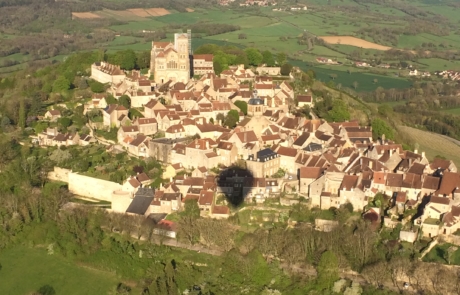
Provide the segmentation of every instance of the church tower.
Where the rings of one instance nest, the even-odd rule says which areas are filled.
[[[189,43],[189,34],[183,33],[176,33],[174,36],[174,43],[168,42],[152,42],[151,60],[150,69],[150,74],[154,76],[154,79],[157,84],[162,84],[170,81],[187,83],[190,79],[190,61],[189,50],[190,52]]]

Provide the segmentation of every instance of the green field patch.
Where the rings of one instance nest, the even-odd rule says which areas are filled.
[[[61,257],[56,254],[52,255],[48,255],[47,250],[43,248],[41,249],[20,247],[4,250],[0,254],[0,260],[2,265],[0,285],[0,294],[6,295],[23,294],[30,294],[45,285],[50,285],[55,289],[56,294],[77,295],[83,294],[90,295],[99,295],[106,294],[116,286],[119,281],[114,274],[100,271],[78,266],[73,262]]]
[[[424,70],[432,71],[441,70],[460,70],[460,62],[455,60],[451,60],[451,61],[443,59],[437,58],[430,58],[428,59],[418,59],[417,62]]]
[[[142,18],[144,19],[139,19],[142,21],[133,21],[126,24],[120,25],[115,25],[110,27],[110,30],[111,29],[118,32],[125,32],[127,31],[140,32],[144,30],[149,31],[153,31],[156,29],[163,27],[165,24],[154,19],[148,19]]]
[[[333,65],[328,68],[324,68],[317,66],[311,66],[304,62],[292,60],[290,61],[294,66],[298,66],[305,71],[312,69],[316,74],[317,79],[324,82],[332,81],[331,74],[338,76],[333,80],[335,84],[341,83],[342,87],[354,88],[353,84],[356,80],[358,84],[357,91],[373,91],[379,86],[387,89],[392,88],[405,88],[410,87],[411,83],[410,81],[398,78],[394,78],[380,75],[358,72],[353,72],[353,69],[350,74],[345,71],[335,70]],[[378,79],[377,83],[374,83],[374,79]],[[344,69],[347,67],[341,67]]]
[[[460,108],[450,108],[452,109],[448,109],[442,110],[442,112],[451,114],[456,115],[460,115]]]

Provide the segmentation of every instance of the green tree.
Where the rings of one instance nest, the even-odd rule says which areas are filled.
[[[325,251],[321,256],[317,269],[318,275],[316,281],[317,288],[320,290],[329,289],[333,286],[334,282],[339,279],[338,268],[338,261],[336,255],[331,251]]]
[[[263,59],[262,62],[263,63],[270,67],[274,66],[275,64],[275,60],[272,53],[270,51],[266,50],[262,52]]]
[[[249,66],[249,61],[247,56],[245,52],[243,52],[243,53],[236,56],[234,63],[238,65],[239,65],[243,64],[245,68],[248,68]]]
[[[25,115],[26,117],[25,104],[23,97],[21,100],[20,98],[19,110],[18,127],[20,127],[23,131],[24,129],[26,124],[26,120]]]
[[[372,121],[371,125],[372,127],[372,131],[374,139],[381,138],[384,133],[386,139],[394,139],[394,130],[383,120],[379,118],[377,118]]]
[[[65,77],[64,76],[60,76],[54,81],[52,89],[53,92],[59,92],[66,91],[70,89],[70,84],[69,80]]]
[[[62,128],[66,129],[72,124],[72,120],[71,119],[66,117],[63,117],[58,119],[58,123]]]
[[[350,120],[350,114],[348,110],[348,107],[344,101],[339,99],[335,99],[332,104],[332,109],[328,111],[327,116],[329,120],[329,121],[338,122],[344,122],[342,121]]]
[[[130,109],[131,107],[131,101],[130,97],[126,95],[121,95],[123,96],[120,96],[118,100],[119,102],[119,104],[123,105],[125,108]]]
[[[197,200],[195,199],[190,199],[185,201],[183,214],[184,216],[188,216],[195,219],[200,217],[200,211]]]
[[[238,111],[234,110],[230,110],[227,115],[224,122],[224,125],[231,128],[234,128],[237,124],[239,120],[239,116]]]
[[[378,113],[383,116],[388,117],[393,111],[392,107],[386,104],[382,104],[378,106]]]
[[[88,88],[88,83],[86,79],[87,78],[82,78],[79,80],[78,87],[79,89],[83,90]]]
[[[55,289],[51,286],[49,285],[45,285],[41,287],[37,290],[37,292],[38,294],[43,295],[55,295],[56,293]]]
[[[151,55],[150,51],[143,51],[139,53],[137,53],[136,62],[136,67],[139,69],[145,69],[150,67],[150,61]]]
[[[222,64],[217,61],[213,61],[213,63],[214,71],[216,75],[220,75],[220,74],[224,69],[222,65]]]
[[[257,66],[261,64],[263,59],[263,57],[259,50],[255,48],[246,48],[245,51],[250,65]]]
[[[287,61],[287,57],[285,53],[283,52],[281,52],[276,55],[276,62],[278,66],[280,66],[284,65]]]
[[[99,93],[101,93],[105,91],[105,85],[97,81],[93,80],[91,80],[89,84],[90,84],[90,88],[92,92]]]
[[[286,63],[282,65],[280,70],[281,74],[281,75],[288,76],[290,73],[293,67],[291,64],[287,63]]]
[[[247,115],[248,104],[244,101],[243,101],[238,100],[234,102],[235,106],[236,106],[245,114],[243,115]],[[238,118],[239,120],[239,117]]]

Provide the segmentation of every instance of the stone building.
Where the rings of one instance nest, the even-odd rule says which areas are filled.
[[[152,42],[150,70],[150,74],[154,76],[154,81],[159,84],[162,84],[169,81],[186,83],[189,81],[191,72],[190,66],[191,40],[191,33],[189,30],[188,33],[178,33],[174,34],[174,43],[168,42]]]

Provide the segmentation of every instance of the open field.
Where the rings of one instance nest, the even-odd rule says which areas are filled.
[[[455,140],[435,133],[429,132],[406,126],[399,126],[398,128],[400,132],[402,132],[411,138],[414,142],[419,144],[419,151],[424,151],[426,155],[430,160],[439,155],[444,156],[445,158],[453,160],[456,165],[460,165],[460,146],[454,143]]]
[[[455,115],[460,115],[460,108],[451,108],[453,109],[449,109],[443,110],[443,112]]]
[[[78,266],[73,262],[65,259],[57,255],[48,255],[46,249],[41,249],[21,247],[15,247],[15,248],[4,250],[0,253],[0,260],[2,265],[0,285],[0,294],[6,295],[25,294],[30,294],[45,285],[50,285],[55,289],[56,294],[77,295],[83,294],[92,295],[99,295],[106,294],[116,286],[119,282],[114,274],[82,267]]]
[[[318,38],[320,38],[327,42],[331,44],[339,44],[350,45],[362,48],[368,49],[372,49],[383,50],[383,51],[391,49],[391,47],[385,46],[370,42],[365,40],[350,36],[321,36]]]
[[[137,9],[128,9],[128,11],[136,15],[136,16],[143,17],[147,17],[151,16],[148,12],[143,9],[139,9],[141,8]]]
[[[73,18],[86,19],[90,19],[99,18],[102,17],[94,13],[88,12],[72,12],[72,16]]]
[[[145,9],[146,12],[152,16],[161,16],[170,14],[171,13],[167,10],[163,8],[151,8],[149,9]]]
[[[336,84],[340,83],[343,87],[354,88],[353,83],[358,81],[357,91],[374,91],[377,87],[390,88],[406,88],[410,86],[412,82],[400,78],[385,76],[362,72],[360,72],[354,69],[348,74],[345,69],[348,67],[332,66],[314,66],[310,65],[305,62],[296,60],[290,60],[290,63],[306,71],[310,69],[314,71],[318,80],[325,82],[332,80],[330,75],[334,74],[338,76],[332,81]],[[374,79],[378,79],[377,83],[374,83]]]

